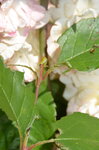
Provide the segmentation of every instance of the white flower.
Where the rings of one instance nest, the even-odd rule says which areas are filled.
[[[44,18],[45,14],[45,10],[42,6],[38,5],[36,1],[34,0],[2,0],[0,8],[0,32],[6,32],[11,33],[9,32],[14,32],[19,28],[27,27],[31,28],[29,27],[35,28],[42,27],[45,23],[42,19]]]
[[[47,42],[48,47],[47,51],[49,56],[51,60],[50,64],[51,63],[52,64],[57,62],[57,59],[60,53],[60,49],[58,44],[57,41],[58,39],[66,29],[67,29],[73,24],[84,18],[97,17],[99,14],[99,7],[98,9],[99,1],[97,0],[59,0],[58,8],[53,7],[49,9],[50,19],[52,23],[53,21],[52,29],[51,27],[50,35]]]
[[[13,58],[8,59],[6,62],[6,63],[9,67],[10,64],[10,68],[23,72],[24,72],[24,77],[25,81],[30,82],[36,78],[37,76],[37,74],[39,71],[40,52],[39,47],[40,46],[39,43],[39,32],[38,30],[34,30],[29,33],[27,38],[25,42],[24,41],[24,46],[22,47],[21,48],[19,51],[15,52],[13,56],[11,57]],[[11,65],[12,63],[12,67]]]
[[[38,69],[38,66],[40,54],[39,50],[40,52],[39,46],[40,48],[39,41],[39,34],[37,30],[39,28],[45,25],[48,21],[47,12],[46,14],[45,8],[44,8],[38,4],[37,0],[1,0],[0,3],[0,54],[3,58],[5,62],[5,63],[10,65],[13,64],[15,65],[16,64],[16,67],[9,67],[16,69],[20,71],[25,72],[25,80],[28,81],[32,81],[35,77],[33,72],[27,68],[25,67],[17,66],[17,65],[21,65],[29,67],[31,67],[34,71],[35,73]]]
[[[68,100],[68,104],[67,113],[70,114],[74,112],[78,112],[87,113],[91,115],[99,118],[99,69],[97,69],[97,70],[89,72],[87,72],[71,71],[72,72],[65,74],[67,75],[61,75],[60,77],[60,81],[64,83],[66,86],[65,90],[64,91],[63,95],[66,100]]]

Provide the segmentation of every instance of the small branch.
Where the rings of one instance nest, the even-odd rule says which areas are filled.
[[[17,68],[17,66],[26,68],[30,70],[34,73],[37,73],[30,67],[25,65],[15,64],[10,64],[6,65],[10,67],[11,66],[16,66]]]
[[[38,98],[40,85],[43,79],[43,77],[44,65],[42,63],[40,66],[40,71],[39,76],[37,80],[36,93],[35,103],[36,103]]]
[[[51,139],[51,140],[42,141],[37,143],[30,146],[27,150],[31,150],[36,147],[40,145],[41,145],[49,143],[54,143],[55,139]]]
[[[28,128],[26,132],[26,135],[23,142],[22,149],[23,150],[28,150],[27,145],[29,135],[30,131],[30,128]]]
[[[49,69],[44,76],[42,80],[45,80],[51,72]]]

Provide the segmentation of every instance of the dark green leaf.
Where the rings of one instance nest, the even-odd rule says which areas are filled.
[[[65,85],[60,82],[61,81],[54,79],[56,80],[50,80],[51,91],[55,102],[56,103],[57,117],[58,121],[61,117],[66,116],[66,109],[67,103],[65,99],[63,97],[63,93],[65,86]]]
[[[0,150],[18,150],[19,148],[19,137],[17,129],[12,125],[11,121],[9,121],[7,117],[4,112],[3,113],[0,109]]]

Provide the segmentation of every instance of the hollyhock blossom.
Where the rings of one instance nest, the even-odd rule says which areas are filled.
[[[98,7],[99,1],[97,0],[59,0],[59,3],[57,8],[54,7],[50,7],[49,11],[50,17],[51,22],[53,23],[52,27],[50,31],[50,35],[47,42],[48,46],[48,53],[49,57],[51,60],[52,64],[57,62],[57,58],[59,57],[60,51],[59,44],[57,42],[58,39],[66,29],[67,29],[73,24],[81,20],[81,19],[93,17],[97,17],[99,15],[99,11]]]
[[[31,81],[35,78],[34,73],[27,68],[25,67],[17,66],[18,65],[24,65],[28,67],[31,67],[34,71],[38,70],[37,63],[38,65],[40,55],[39,46],[39,35],[37,29],[38,29],[43,26],[48,22],[48,19],[47,14],[45,10],[42,6],[41,7],[37,1],[38,0],[1,0],[0,3],[0,54],[3,58],[6,64],[8,64],[11,66],[11,64],[17,65],[13,67],[10,68],[13,68],[23,72],[25,72],[25,80],[27,81]]]
[[[78,112],[87,113],[91,115],[99,118],[99,69],[97,69],[97,70],[89,72],[85,72],[73,71],[70,72],[65,75],[61,75],[60,77],[60,81],[64,83],[66,86],[66,87],[63,94],[64,98],[69,101],[68,102],[67,113],[70,114],[74,112]]]

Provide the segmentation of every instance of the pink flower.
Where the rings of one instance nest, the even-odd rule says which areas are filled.
[[[34,30],[43,27],[48,21],[48,17],[45,8],[43,8],[37,1],[39,0],[0,0],[0,54],[3,58],[6,64],[13,64],[17,67],[12,67],[10,68],[15,69],[21,71],[25,73],[24,75],[25,81],[31,81],[35,78],[36,78],[35,73],[34,73],[30,70],[28,68],[22,67],[17,66],[16,64],[21,65],[29,67],[31,67],[34,72],[37,72],[39,64],[40,51],[39,48],[40,48],[39,41],[39,34],[38,30]]]
[[[46,23],[42,22],[43,17],[44,19],[45,14],[45,10],[42,6],[38,5],[36,1],[34,0],[5,0],[7,1],[4,0],[0,1],[1,2],[0,15],[0,32],[14,32],[19,28],[27,27],[30,28],[32,27],[33,29],[41,27]]]

